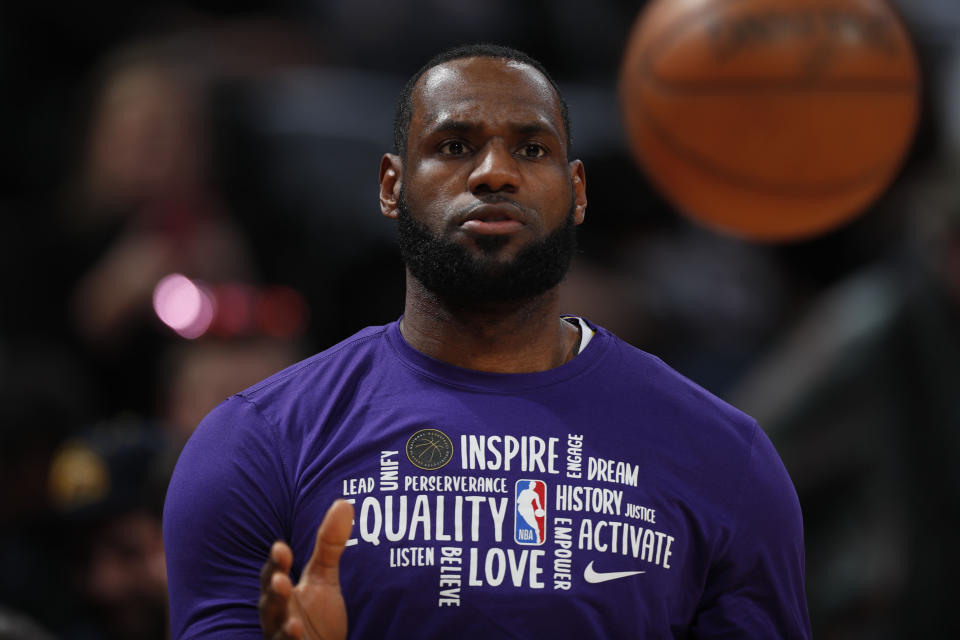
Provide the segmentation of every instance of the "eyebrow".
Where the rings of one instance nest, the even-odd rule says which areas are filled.
[[[467,121],[448,118],[440,120],[436,125],[429,128],[428,135],[437,133],[448,132],[471,133],[482,129],[483,125],[478,121]],[[524,122],[511,124],[510,128],[514,133],[522,135],[542,134],[546,134],[561,140],[562,139],[558,132],[553,127],[537,121]]]

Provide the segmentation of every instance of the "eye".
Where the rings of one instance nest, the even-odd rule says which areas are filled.
[[[468,150],[466,144],[458,140],[444,142],[439,148],[440,154],[455,156],[465,154]]]
[[[535,143],[528,143],[521,146],[519,152],[521,155],[527,158],[541,158],[548,154],[546,148],[539,144]]]

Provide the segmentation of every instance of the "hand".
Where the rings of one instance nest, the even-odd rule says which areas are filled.
[[[274,543],[270,555],[261,572],[261,594],[259,602],[260,620],[265,640],[345,640],[347,630],[346,609],[339,582],[339,559],[352,530],[353,508],[349,502],[339,499],[334,502],[328,510],[318,530],[314,551],[304,568],[299,583],[294,587],[289,575],[293,560],[293,553],[288,545],[280,541]]]

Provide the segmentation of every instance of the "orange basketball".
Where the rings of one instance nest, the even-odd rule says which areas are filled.
[[[650,179],[679,211],[715,229],[754,240],[782,241],[814,236],[854,218],[881,194],[897,173],[914,134],[919,108],[919,70],[910,39],[897,14],[882,0],[653,0],[639,16],[630,35],[620,73],[620,98],[630,145]]]

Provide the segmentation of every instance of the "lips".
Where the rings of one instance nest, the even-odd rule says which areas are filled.
[[[523,214],[516,206],[510,203],[494,203],[492,204],[482,204],[470,210],[460,224],[461,229],[467,232],[482,235],[489,235],[511,233],[521,229],[524,225],[522,218]]]

